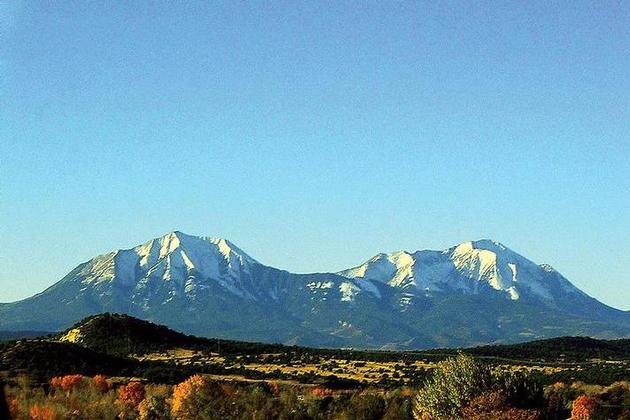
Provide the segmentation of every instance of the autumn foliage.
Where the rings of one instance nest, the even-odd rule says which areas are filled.
[[[330,389],[325,387],[319,386],[312,388],[311,393],[312,395],[318,397],[323,397],[333,395],[333,390]]]
[[[74,375],[68,375],[57,377],[53,377],[50,382],[53,387],[61,388],[63,391],[68,392],[79,385],[80,385],[84,378],[82,375],[76,374]]]
[[[51,407],[47,406],[40,406],[36,404],[31,407],[29,414],[31,420],[53,420],[55,417],[55,412]]]
[[[596,399],[592,397],[586,395],[582,395],[577,397],[573,403],[571,415],[571,420],[591,420],[597,408],[598,404]]]
[[[95,376],[94,376],[93,380],[96,387],[98,389],[102,392],[106,392],[110,389],[112,384],[111,382],[112,381],[107,379],[104,375],[100,374]]]
[[[500,391],[495,391],[480,395],[472,400],[462,411],[462,417],[471,420],[540,420],[540,414],[537,410],[522,409],[511,407],[504,393]]]
[[[20,414],[20,404],[17,398],[13,398],[9,399],[8,404],[9,413],[12,418],[17,418]]]
[[[194,413],[194,408],[192,405],[194,397],[200,390],[206,386],[207,382],[202,375],[194,375],[176,386],[173,391],[172,406],[172,413],[174,418],[187,418],[188,415]]]
[[[535,389],[528,386],[529,382],[502,373],[498,374],[468,360],[460,358],[441,365],[442,371],[420,391],[409,385],[391,390],[383,387],[347,388],[333,388],[321,385],[282,383],[278,381],[236,382],[216,379],[209,375],[194,375],[176,385],[145,384],[136,380],[114,383],[105,376],[86,377],[79,375],[69,375],[52,378],[50,387],[33,386],[33,381],[26,378],[6,387],[6,397],[12,418],[16,420],[106,419],[173,420],[248,418],[263,419],[271,418],[315,420],[362,419],[411,420],[415,408],[416,419],[517,420],[560,420],[570,417],[575,420],[630,419],[630,383],[623,381],[604,386],[575,382],[568,384],[558,382],[546,387],[543,402],[531,398]]]
[[[142,383],[135,381],[130,382],[126,385],[121,386],[118,391],[118,397],[117,401],[123,404],[135,407],[145,398],[146,393],[144,385]]]

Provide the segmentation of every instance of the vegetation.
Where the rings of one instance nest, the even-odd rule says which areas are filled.
[[[408,387],[386,390],[378,387],[344,390],[278,381],[248,382],[216,380],[206,375],[194,375],[175,385],[151,384],[128,378],[108,378],[102,375],[91,377],[75,374],[52,378],[46,385],[33,384],[28,377],[18,377],[15,384],[6,388],[6,395],[11,417],[15,419],[54,419],[77,418],[124,419],[272,419],[412,419],[514,419],[518,420],[559,419],[630,419],[630,382],[619,382],[606,387],[579,383],[549,385],[544,391],[536,381],[526,375],[498,371],[467,356],[461,356],[442,362],[420,390]]]
[[[456,357],[440,363],[434,373],[417,395],[414,410],[417,417],[423,419],[456,418],[470,418],[482,413],[493,413],[497,416],[500,411],[510,412],[513,416],[525,418],[538,418],[539,412],[535,410],[543,407],[543,398],[542,387],[525,375],[506,371],[492,370],[490,366],[481,363],[469,356],[461,354]]]
[[[630,360],[627,340],[604,341],[570,337],[508,346],[488,346],[458,351],[398,352],[321,349],[209,339],[189,336],[132,317],[108,314],[89,318],[62,335],[0,343],[0,378],[6,382],[9,407],[16,418],[81,418],[170,419],[205,418],[402,419],[411,418],[413,410],[418,418],[517,419],[630,418]]]
[[[205,376],[195,375],[175,386],[149,384],[133,381],[111,385],[107,387],[100,386],[97,378],[70,375],[53,379],[47,387],[34,387],[24,378],[20,379],[19,384],[6,388],[12,418],[18,419],[58,419],[67,418],[134,419],[214,419],[237,418],[252,419],[289,418],[300,419],[411,419],[411,400],[413,393],[409,388],[384,392],[377,389],[342,391],[303,385],[290,385],[274,382],[251,384],[239,384],[213,380]]]
[[[462,350],[468,354],[487,357],[515,359],[538,360],[538,361],[551,360],[572,362],[588,359],[594,359],[617,360],[630,359],[630,339],[610,340],[602,340],[585,337],[561,337],[534,341],[524,343],[505,345],[495,345],[483,346]],[[440,352],[453,353],[459,350],[444,349]]]

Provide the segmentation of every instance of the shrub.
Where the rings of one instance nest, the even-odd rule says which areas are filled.
[[[53,387],[61,388],[64,392],[68,393],[74,388],[78,387],[83,381],[84,377],[78,373],[73,375],[67,375],[63,376],[53,377],[50,382]]]
[[[207,378],[200,375],[193,375],[188,379],[174,387],[171,410],[173,418],[184,420],[191,419],[219,419],[228,417],[230,402],[227,398],[223,388],[215,382]]]
[[[362,393],[351,396],[350,403],[348,410],[348,417],[352,419],[361,420],[375,420],[380,419],[383,417],[385,410],[385,403],[383,399],[380,395],[373,393]]]
[[[41,406],[35,403],[31,408],[29,412],[30,418],[32,420],[53,420],[55,417],[55,413],[51,406]]]
[[[597,400],[593,398],[586,395],[580,395],[573,403],[573,407],[571,413],[571,420],[588,420],[593,419],[598,406]]]
[[[138,407],[139,416],[140,420],[161,420],[170,418],[170,408],[168,404],[167,399],[164,395],[150,395],[143,400]]]
[[[319,386],[315,387],[311,390],[311,395],[315,397],[322,397],[329,396],[333,395],[334,391],[330,389],[325,387]]]
[[[121,386],[118,390],[118,396],[116,400],[116,405],[120,408],[119,416],[121,419],[130,418],[136,418],[138,413],[138,405],[144,400],[146,393],[144,385],[141,382],[133,381],[125,385]]]
[[[540,414],[537,410],[521,409],[509,406],[507,395],[502,391],[494,391],[480,395],[472,400],[469,405],[462,410],[462,417],[471,420],[497,420],[501,419],[508,420],[539,420]]]
[[[111,380],[109,380],[103,375],[99,374],[94,376],[93,380],[95,387],[99,390],[104,393],[108,391],[111,387]]]
[[[514,411],[518,408],[525,409],[538,408],[544,405],[543,389],[540,384],[527,375],[520,373],[494,371],[488,366],[476,361],[471,357],[460,353],[458,356],[439,363],[432,377],[427,380],[423,388],[419,391],[415,401],[414,414],[419,419],[458,418],[462,416],[462,411],[477,397],[490,394],[499,390],[504,408],[512,408],[514,415],[529,417],[533,413]],[[483,403],[489,404],[490,400]]]
[[[122,404],[130,406],[135,407],[145,398],[146,393],[144,385],[141,383],[136,381],[132,381],[125,385],[121,386],[118,390],[118,401]]]
[[[472,357],[460,354],[456,357],[439,363],[433,375],[419,392],[416,398],[414,413],[417,418],[455,418],[460,416],[462,410],[473,398],[491,387],[492,381],[491,371],[488,367],[477,362]]]
[[[8,402],[8,409],[10,417],[11,418],[18,418],[20,414],[20,404],[17,398],[11,398]]]

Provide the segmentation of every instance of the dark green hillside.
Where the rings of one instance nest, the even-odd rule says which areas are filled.
[[[485,359],[492,364],[515,370],[534,368],[542,383],[581,381],[588,383],[607,384],[620,380],[630,380],[630,340],[599,340],[582,337],[564,337],[518,344],[486,346],[464,349],[440,349],[422,352],[374,351],[347,349],[327,349],[210,339],[185,335],[163,326],[124,315],[104,314],[87,318],[63,333],[45,338],[0,343],[0,375],[11,380],[21,374],[26,374],[43,383],[53,376],[76,373],[85,375],[104,374],[109,376],[138,377],[157,383],[176,383],[195,373],[222,375],[234,375],[251,380],[283,379],[306,383],[350,383],[354,386],[361,386],[363,380],[369,377],[381,386],[390,387],[400,386],[404,382],[419,385],[437,362],[459,352],[463,352]],[[366,376],[357,373],[367,366]]]
[[[119,375],[133,372],[135,365],[132,361],[113,356],[102,354],[75,344],[44,341],[21,341],[16,343],[6,344],[0,351],[0,371],[8,371],[14,373],[23,372],[45,380],[53,376],[74,373],[81,373],[87,375],[94,375],[100,373],[108,375]]]
[[[533,341],[525,343],[474,347],[465,349],[443,349],[420,352],[378,351],[343,349],[318,349],[303,347],[204,338],[183,334],[172,330],[165,326],[156,324],[126,315],[105,313],[101,315],[91,316],[76,324],[71,328],[80,330],[80,345],[97,351],[120,356],[139,355],[158,352],[174,348],[209,351],[228,355],[233,354],[255,355],[269,353],[306,353],[323,356],[344,354],[347,359],[384,361],[417,359],[421,355],[425,356],[454,354],[461,351],[478,356],[522,360],[548,360],[578,361],[597,358],[620,360],[630,359],[630,339],[620,340],[602,340],[585,337],[564,337]]]
[[[507,345],[498,345],[484,346],[466,349],[465,352],[473,355],[514,359],[579,361],[591,359],[618,360],[625,360],[630,359],[630,339],[616,340],[600,340],[587,337],[560,337],[550,339]]]
[[[89,317],[74,325],[69,330],[78,329],[80,333],[79,343],[83,346],[97,351],[119,356],[138,355],[162,351],[178,347],[218,352],[225,354],[256,354],[280,351],[286,347],[281,345],[273,344],[253,343],[203,338],[177,332],[165,326],[138,319],[127,315],[106,313]],[[57,335],[58,338],[63,337],[65,333]]]

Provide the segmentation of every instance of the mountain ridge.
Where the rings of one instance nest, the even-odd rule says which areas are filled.
[[[162,323],[186,332],[206,336],[334,347],[353,346],[381,348],[420,348],[512,342],[563,335],[594,335],[605,338],[630,336],[630,313],[609,307],[584,293],[548,265],[534,263],[499,242],[488,240],[468,241],[441,251],[427,250],[378,254],[360,265],[335,273],[296,274],[262,264],[227,239],[194,236],[174,231],[131,248],[112,251],[80,264],[61,280],[42,292],[24,300],[0,305],[0,330],[61,330],[89,315],[102,312],[119,312]]]

